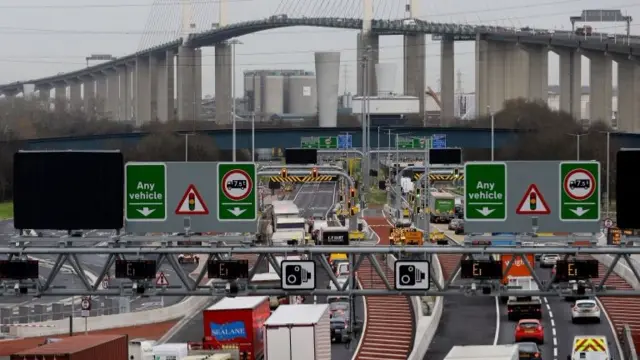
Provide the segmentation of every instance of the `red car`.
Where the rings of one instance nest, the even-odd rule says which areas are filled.
[[[544,329],[540,321],[536,319],[523,319],[518,322],[515,331],[515,342],[529,341],[533,341],[539,344],[544,344]]]

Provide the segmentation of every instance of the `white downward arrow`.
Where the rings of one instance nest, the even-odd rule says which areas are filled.
[[[579,207],[575,209],[568,209],[571,211],[576,214],[576,215],[580,217],[588,212],[591,209],[584,209],[581,207]]]
[[[228,209],[229,213],[230,212],[237,217],[238,216],[239,216],[247,210],[245,209],[241,209],[237,207],[236,207],[232,209]]]
[[[485,207],[481,209],[476,209],[481,215],[486,216],[490,215],[491,213],[495,211],[495,209],[490,209],[487,207]]]
[[[150,209],[147,207],[142,208],[144,209],[138,209],[136,210],[142,214],[142,215],[146,217],[148,216],[156,210],[157,209]]]

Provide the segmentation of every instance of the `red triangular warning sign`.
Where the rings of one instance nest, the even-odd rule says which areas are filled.
[[[156,285],[161,286],[168,286],[169,284],[169,282],[163,272],[162,273],[161,271],[156,279]]]
[[[187,189],[177,207],[174,214],[183,215],[208,215],[209,211],[207,207],[199,193],[192,183]]]
[[[550,214],[550,208],[546,202],[541,192],[540,192],[535,184],[531,184],[528,188],[518,206],[517,205],[516,214],[529,215],[537,215]]]

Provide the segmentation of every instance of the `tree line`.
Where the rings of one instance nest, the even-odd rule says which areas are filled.
[[[219,129],[229,127],[208,121],[195,121],[160,123],[154,122],[137,127],[131,122],[111,121],[94,113],[89,115],[72,109],[63,102],[51,110],[47,104],[27,99],[16,99],[0,101],[0,201],[10,201],[13,181],[12,166],[13,154],[21,148],[25,139],[141,132],[147,133],[137,144],[133,145],[113,139],[108,148],[121,150],[127,161],[184,161],[186,136],[178,134],[178,132]],[[569,114],[552,110],[544,103],[512,100],[506,102],[503,110],[495,115],[495,128],[524,130],[513,143],[495,150],[495,160],[565,160],[576,159],[576,139],[568,134],[588,134],[581,137],[580,159],[600,160],[604,174],[606,170],[606,132],[612,130],[603,122],[596,122],[587,127],[578,124]],[[220,150],[211,137],[191,134],[188,138],[189,161],[229,161],[232,157],[231,151]],[[298,121],[294,124],[278,120],[256,123],[256,128],[308,127],[317,125],[317,120]],[[489,149],[464,149],[464,160],[486,160],[490,158]],[[483,128],[490,127],[490,119],[485,117],[469,121],[453,121],[449,125]],[[338,119],[338,127],[354,127],[360,124],[356,116],[340,115]],[[235,157],[240,161],[250,160],[252,154],[240,149]],[[421,126],[423,121],[418,117],[410,117],[408,125]],[[611,145],[612,158],[615,162],[615,153],[619,147],[612,138]],[[237,122],[237,128],[248,128],[252,124]],[[612,177],[615,178],[615,164],[611,163]]]

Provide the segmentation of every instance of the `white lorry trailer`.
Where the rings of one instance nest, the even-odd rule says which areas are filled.
[[[519,360],[519,351],[517,345],[470,345],[468,346],[453,346],[447,355],[444,360]]]
[[[281,305],[276,309],[264,324],[265,332],[265,360],[331,360],[330,312],[328,304],[300,304],[298,305]]]

